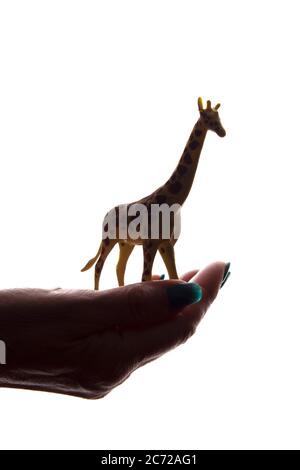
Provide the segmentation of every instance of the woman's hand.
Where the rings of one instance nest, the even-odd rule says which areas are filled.
[[[220,287],[228,275],[229,266],[217,261],[201,272],[193,271],[184,275],[180,281],[151,281],[100,292],[85,290],[69,290],[13,289],[0,292],[0,338],[6,344],[6,365],[0,365],[0,386],[22,388],[68,394],[88,398],[101,398],[126,379],[136,369],[186,341],[195,331],[201,319],[217,295]]]

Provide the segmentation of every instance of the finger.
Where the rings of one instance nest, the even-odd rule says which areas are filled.
[[[194,275],[198,273],[198,270],[192,270],[184,274],[180,277],[180,280],[187,282],[193,277],[194,277]],[[156,275],[152,275],[152,280],[164,280],[165,276],[166,275],[160,275],[162,276]]]
[[[195,276],[199,271],[200,270],[192,270],[188,272],[181,276],[180,279],[186,282],[189,282],[191,278]]]
[[[209,307],[216,297],[221,284],[225,269],[225,263],[219,262],[210,265],[201,272],[196,274],[191,281],[201,284],[203,295],[201,302],[184,308],[181,312],[167,321],[159,325],[155,325],[147,330],[138,333],[138,335],[132,331],[128,343],[132,345],[132,354],[140,358],[141,362],[148,361],[185,342],[195,331],[201,319]]]
[[[152,280],[164,280],[165,276],[164,274],[162,275],[158,275],[154,274],[153,276],[152,274]]]
[[[201,312],[205,313],[211,304],[215,299],[220,289],[223,280],[224,274],[228,268],[228,264],[221,262],[215,262],[206,267],[203,271],[195,274],[190,280],[190,282],[201,284],[203,292],[203,296],[201,308]],[[189,316],[194,318],[194,321],[200,321],[199,315],[200,309],[191,309],[187,312]]]
[[[187,284],[179,280],[170,280],[158,282],[145,282],[128,286],[124,289],[116,291],[113,297],[109,296],[107,300],[111,303],[111,308],[114,313],[114,317],[118,328],[125,329],[146,329],[153,325],[161,323],[175,316],[185,307],[199,301],[202,295],[201,287],[197,284],[191,283]]]
[[[184,307],[200,300],[201,296],[201,289],[198,284],[190,283],[186,283],[179,280],[170,280],[157,282],[152,281],[134,284],[123,287],[100,292],[88,291],[82,291],[77,303],[81,302],[81,311],[84,316],[84,324],[89,326],[95,332],[97,329],[114,328],[122,330],[127,329],[144,329],[156,324],[163,322],[176,315]]]

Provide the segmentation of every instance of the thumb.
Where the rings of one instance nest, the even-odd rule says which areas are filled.
[[[196,303],[200,301],[202,297],[202,290],[198,283],[188,283],[177,280],[169,281],[153,281],[145,282],[129,285],[125,287],[104,291],[98,294],[99,306],[101,303],[101,310],[107,313],[107,327],[114,325],[116,327],[122,329],[142,329],[165,321],[176,315],[185,307]],[[103,317],[100,320],[103,327]]]
[[[131,347],[133,357],[138,358],[144,363],[185,342],[189,337],[193,335],[201,319],[211,304],[216,298],[223,280],[226,269],[225,263],[221,262],[216,262],[206,267],[202,272],[195,274],[187,285],[200,284],[203,296],[201,301],[188,306],[168,321],[139,332],[139,334],[131,334],[132,339],[126,343]],[[166,283],[161,282],[162,285]]]

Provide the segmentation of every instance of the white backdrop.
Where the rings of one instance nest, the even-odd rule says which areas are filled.
[[[228,135],[223,140],[211,133],[207,136],[195,182],[182,214],[182,233],[176,249],[179,272],[202,267],[217,259],[232,262],[232,275],[195,335],[187,344],[133,374],[130,379],[103,400],[93,401],[29,391],[0,390],[0,448],[93,448],[97,449],[178,448],[276,448],[299,447],[300,393],[299,366],[300,349],[299,268],[299,71],[298,54],[299,35],[297,1],[143,1],[8,1],[0,2],[0,172],[1,264],[0,287],[93,287],[93,272],[80,273],[80,269],[99,247],[102,218],[110,207],[145,196],[165,181],[174,169],[197,117],[197,96],[221,102],[220,115]],[[140,280],[142,264],[141,250],[136,249],[129,261],[127,283]],[[117,250],[108,259],[102,275],[102,288],[116,286],[115,266]],[[157,257],[154,271],[161,275],[166,269]]]

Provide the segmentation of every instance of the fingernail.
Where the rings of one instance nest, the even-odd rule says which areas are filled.
[[[224,286],[231,273],[229,270],[230,266],[230,263],[227,263],[225,267],[223,278],[220,286],[220,289]]]
[[[222,281],[224,281],[227,276],[231,263],[229,262],[227,263],[226,263],[224,272]]]
[[[183,284],[179,284],[173,285],[167,288],[167,293],[170,303],[172,307],[177,307],[182,308],[188,305],[193,304],[201,300],[202,296],[202,289],[198,284],[194,283],[187,283]]]
[[[160,280],[164,280],[165,278],[165,274],[163,274],[160,276]]]

